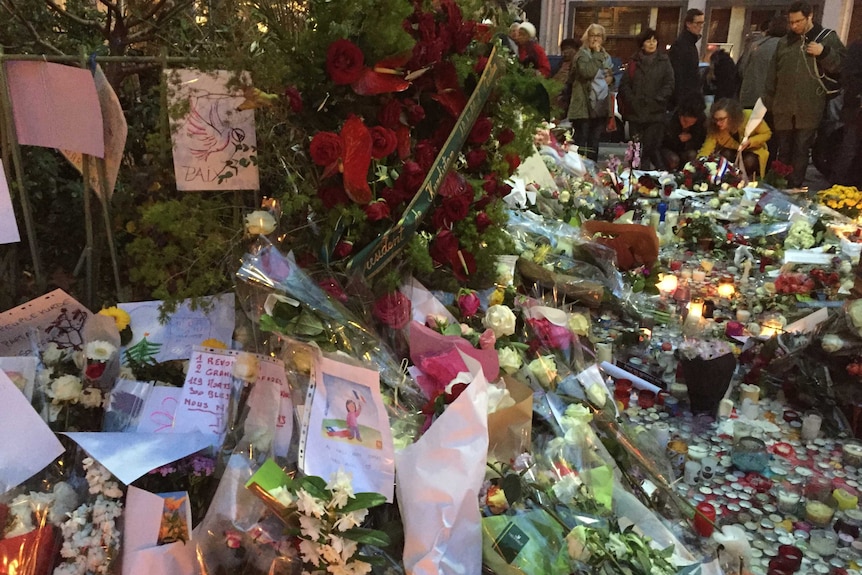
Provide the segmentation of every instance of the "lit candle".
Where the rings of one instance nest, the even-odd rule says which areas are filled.
[[[801,495],[797,492],[785,488],[781,488],[778,493],[778,508],[781,512],[786,513],[795,514],[801,499]]]
[[[686,280],[691,278],[692,276],[692,272],[690,268],[683,268],[680,272],[680,278]]]
[[[675,274],[660,274],[660,280],[657,285],[657,287],[663,296],[673,293],[677,289],[678,283],[678,279]]]
[[[731,283],[722,283],[718,285],[717,291],[718,295],[722,298],[727,299],[731,298],[735,292],[735,286]]]

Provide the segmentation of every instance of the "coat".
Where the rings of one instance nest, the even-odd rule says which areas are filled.
[[[665,127],[665,133],[662,147],[668,149],[681,156],[688,152],[692,151],[696,152],[700,150],[706,138],[706,126],[705,119],[702,114],[696,123],[687,129],[683,129],[679,121],[679,115],[675,112],[668,121]],[[690,133],[691,137],[687,142],[680,141],[679,136],[684,132]]]
[[[582,47],[573,58],[570,69],[568,83],[571,87],[571,94],[569,102],[567,117],[572,120],[577,120],[591,118],[608,118],[611,114],[609,102],[603,107],[599,106],[595,109],[590,109],[590,96],[592,92],[592,84],[598,72],[602,69],[609,74],[613,71],[613,65],[610,54],[602,48],[598,51],[593,51],[587,47]],[[608,86],[609,93],[613,90],[613,86]]]
[[[844,122],[856,122],[862,130],[862,40],[858,40],[850,44],[842,66],[841,81],[843,92],[842,112],[841,117]]]
[[[825,47],[823,53],[816,58],[803,52],[802,37],[792,33],[780,38],[768,71],[764,103],[772,112],[775,130],[788,131],[795,129],[814,130],[819,126],[826,106],[827,96],[821,82],[815,75],[815,59],[817,68],[821,72],[835,74],[839,71],[846,48],[833,30],[819,42]],[[812,42],[823,29],[820,25],[816,25],[805,35],[805,42]]]
[[[621,107],[624,111],[624,119],[634,123],[645,123],[664,122],[669,101],[672,95],[674,87],[674,79],[673,72],[668,55],[661,53],[656,53],[650,57],[640,51],[629,62],[621,80],[618,95]]]
[[[740,59],[738,69],[742,78],[739,97],[740,102],[744,108],[753,108],[758,98],[762,98],[765,91],[768,70],[780,38],[773,36],[765,36],[754,41]]]
[[[727,148],[733,150],[737,150],[743,137],[745,127],[749,120],[753,110],[743,110],[744,118],[738,134],[730,134],[721,138],[715,134],[708,132],[704,143],[699,152],[698,156],[707,156],[721,149]],[[752,152],[758,157],[760,174],[765,174],[769,157],[769,153],[766,143],[771,137],[772,133],[770,127],[762,120],[749,138],[750,147],[746,150]]]
[[[699,69],[700,61],[699,53],[696,44],[700,37],[685,28],[680,35],[670,47],[668,54],[673,70],[675,83],[672,104],[678,103],[686,94],[695,93],[702,93],[701,78]]]

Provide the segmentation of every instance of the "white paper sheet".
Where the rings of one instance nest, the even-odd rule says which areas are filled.
[[[299,464],[306,474],[327,478],[340,469],[352,473],[354,492],[376,492],[385,496],[389,502],[393,501],[395,468],[393,443],[389,422],[380,392],[378,372],[322,357],[316,362],[314,383],[309,386],[309,395],[306,403],[307,409],[300,443]],[[347,413],[356,413],[355,426],[349,423],[353,416]]]
[[[6,244],[20,242],[20,235],[11,200],[11,197],[2,161],[0,161],[0,244]]]
[[[25,355],[33,355],[34,351],[27,333],[32,331],[42,346],[48,342],[54,342],[63,349],[71,347],[79,348],[83,343],[82,333],[87,320],[91,314],[89,310],[60,288],[0,314],[0,355],[8,356]]]
[[[162,301],[152,301],[121,303],[117,305],[131,316],[130,327],[133,333],[132,339],[125,350],[141,344],[143,339],[156,348],[152,356],[153,360],[157,362],[190,358],[193,346],[201,346],[206,339],[216,339],[230,348],[235,324],[235,298],[233,292],[209,298],[208,306],[212,305],[211,311],[206,312],[201,309],[191,310],[191,300],[184,300],[164,325],[159,320],[159,308]]]
[[[173,428],[175,433],[180,433],[198,431],[210,436],[215,447],[220,443],[226,428],[228,410],[232,386],[232,371],[238,351],[196,348],[192,353],[187,374],[178,402],[175,414]]]
[[[0,495],[42,470],[65,451],[56,436],[4,372],[0,371]]]
[[[405,540],[403,561],[407,572],[413,575],[474,575],[481,572],[482,558],[481,517],[477,502],[485,472],[488,443],[487,408],[487,383],[477,362],[461,354],[474,379],[464,391],[414,444],[396,453],[398,503],[404,524]]]
[[[432,293],[413,277],[410,277],[399,289],[404,295],[410,299],[411,303],[412,320],[424,324],[426,323],[427,316],[431,315],[443,317],[448,321],[455,324],[457,321],[451,313]]]
[[[167,386],[157,386],[152,388],[145,402],[135,431],[139,433],[172,433],[176,411],[180,396],[182,392],[182,388]]]
[[[128,485],[153,469],[195,453],[211,445],[211,437],[200,433],[177,433],[173,434],[102,432],[77,432],[64,434],[74,441],[110,471],[122,482]]]

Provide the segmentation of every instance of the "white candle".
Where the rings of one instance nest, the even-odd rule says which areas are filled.
[[[664,422],[655,422],[651,427],[654,436],[661,449],[666,449],[670,436],[670,429],[668,424]]]
[[[706,276],[706,272],[703,270],[697,269],[699,270],[693,270],[691,278],[692,276],[693,281],[698,282],[702,282],[704,281]]]
[[[816,438],[819,434],[822,421],[821,416],[812,413],[807,415],[803,418],[801,434],[803,440],[811,440]]]
[[[796,513],[801,498],[800,494],[792,491],[781,489],[778,494],[778,509],[784,513]]]
[[[694,485],[699,482],[700,477],[700,473],[701,465],[696,461],[686,461],[684,469],[684,481],[690,485]]]
[[[613,361],[613,344],[609,342],[602,343],[596,343],[596,358],[598,363],[602,363],[606,362],[612,365]]]
[[[750,311],[745,309],[738,309],[736,312],[736,319],[741,323],[746,323],[750,320],[751,315]]]
[[[733,400],[728,399],[722,399],[719,403],[718,416],[724,418],[729,417],[732,413],[734,406]]]

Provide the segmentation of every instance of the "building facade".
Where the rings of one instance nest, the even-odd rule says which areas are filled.
[[[626,60],[636,51],[635,37],[648,26],[656,29],[661,45],[670,45],[683,28],[684,14],[690,8],[700,8],[705,14],[704,38],[699,44],[703,57],[713,45],[722,47],[738,59],[749,37],[766,21],[776,14],[784,14],[793,0],[624,0],[618,1],[596,0],[531,0],[523,6],[527,19],[536,25],[540,42],[549,54],[559,54],[559,42],[566,37],[580,37],[588,25],[597,22],[606,28],[608,36],[605,46],[613,56]],[[809,0],[815,11],[815,18],[826,27],[834,29],[845,43],[862,38],[862,0]]]

